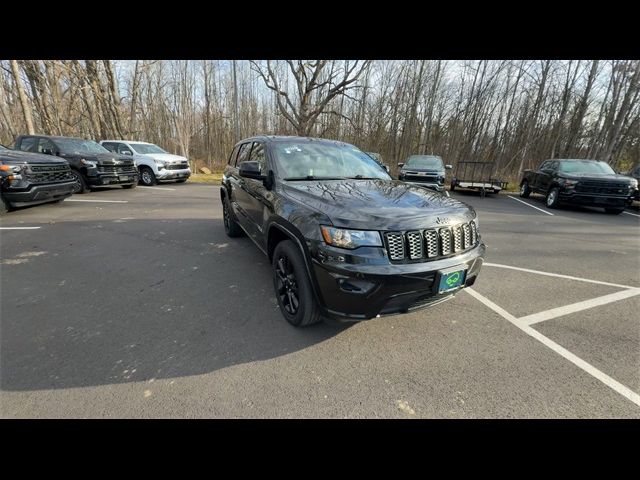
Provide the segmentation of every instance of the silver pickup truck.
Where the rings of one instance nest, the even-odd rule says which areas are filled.
[[[132,156],[137,165],[139,173],[139,180],[142,185],[150,186],[160,182],[171,181],[175,181],[179,183],[185,182],[190,176],[191,172],[187,158],[180,156],[171,154],[154,144],[145,142],[121,140],[104,140],[99,143],[108,150],[121,155],[128,155]]]

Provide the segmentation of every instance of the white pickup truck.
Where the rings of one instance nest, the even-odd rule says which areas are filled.
[[[185,182],[190,176],[191,172],[187,158],[180,156],[171,154],[154,144],[136,141],[116,140],[103,140],[99,143],[109,151],[123,155],[131,155],[136,163],[139,173],[140,184],[148,186],[154,185],[159,182],[170,181],[175,181],[179,183]]]

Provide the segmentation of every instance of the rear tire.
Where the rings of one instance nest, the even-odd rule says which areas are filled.
[[[307,326],[319,322],[323,319],[314,297],[311,284],[301,252],[291,240],[284,240],[277,245],[274,251],[272,265],[275,294],[281,311],[286,320],[292,325],[298,327]]]
[[[88,186],[85,180],[83,175],[77,170],[72,170],[72,174],[74,177],[74,182],[73,194],[83,194],[88,192],[89,190]]]
[[[556,187],[552,187],[547,194],[546,199],[546,206],[549,208],[554,209],[558,207],[559,201],[559,189]]]
[[[605,212],[608,214],[618,215],[624,212],[624,208],[605,208]]]
[[[223,220],[225,232],[229,237],[233,238],[243,236],[244,232],[238,223],[236,219],[226,194],[223,200]]]
[[[452,179],[452,181],[450,185],[450,189],[448,190],[453,191],[455,190],[455,183]]]
[[[154,173],[152,169],[146,166],[140,167],[140,172],[139,181],[142,185],[147,186],[152,186],[156,184],[157,180]]]
[[[520,187],[520,197],[523,198],[527,198],[530,196],[531,192],[529,185],[527,181],[523,181]]]

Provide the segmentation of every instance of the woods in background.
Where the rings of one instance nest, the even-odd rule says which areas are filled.
[[[348,141],[367,151],[379,152],[392,167],[412,153],[438,154],[453,165],[460,160],[495,161],[497,176],[516,178],[522,169],[534,167],[547,158],[593,158],[608,162],[616,169],[628,169],[640,162],[640,60],[447,61],[439,60],[392,61],[236,61],[235,83],[231,61],[225,61],[0,60],[0,142],[11,146],[16,135],[30,133],[76,136],[95,139],[119,138],[152,142],[215,170],[223,167],[235,141],[254,134],[309,135]],[[237,85],[237,110],[233,103]],[[238,133],[234,132],[237,111]]]

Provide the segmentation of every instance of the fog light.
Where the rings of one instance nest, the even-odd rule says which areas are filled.
[[[351,293],[365,294],[371,291],[376,285],[375,283],[359,280],[348,278],[341,278],[337,280],[341,290]]]

